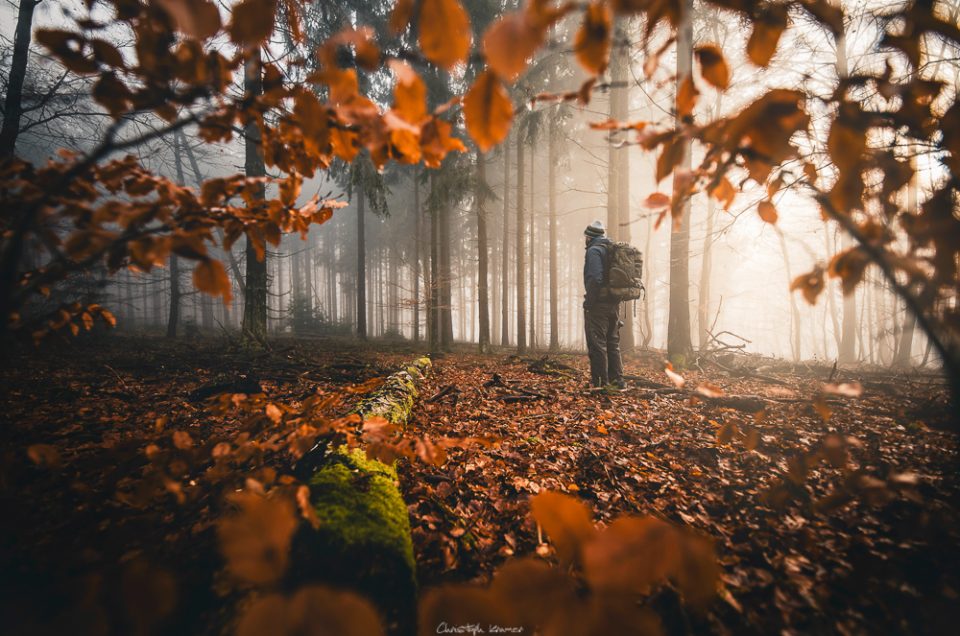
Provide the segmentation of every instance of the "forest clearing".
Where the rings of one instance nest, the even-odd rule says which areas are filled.
[[[338,636],[433,634],[951,634],[960,615],[960,100],[960,4],[955,0],[588,0],[10,0],[0,5],[0,503],[0,609],[4,634],[312,634]]]

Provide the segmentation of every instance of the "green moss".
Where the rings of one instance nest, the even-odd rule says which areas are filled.
[[[413,620],[410,608],[415,607],[416,589],[415,565],[407,508],[397,488],[397,475],[392,467],[367,457],[362,449],[348,450],[342,446],[330,455],[329,462],[314,475],[309,483],[311,498],[321,525],[317,530],[306,529],[297,536],[290,581],[293,586],[309,581],[321,581],[353,589],[376,603],[389,622],[402,632]]]

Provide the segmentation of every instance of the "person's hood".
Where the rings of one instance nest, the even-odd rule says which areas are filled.
[[[587,249],[593,246],[598,245],[612,244],[612,241],[608,237],[604,236],[594,237],[586,246],[586,250]]]

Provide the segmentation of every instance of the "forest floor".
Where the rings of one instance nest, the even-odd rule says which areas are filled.
[[[491,447],[450,448],[444,465],[401,462],[398,473],[410,513],[421,586],[487,578],[511,556],[535,553],[553,560],[552,548],[530,518],[528,498],[543,489],[569,493],[588,503],[601,523],[625,513],[654,516],[693,528],[714,540],[722,571],[722,592],[704,614],[688,612],[670,587],[649,598],[669,633],[875,632],[948,634],[960,615],[960,467],[956,434],[941,430],[949,414],[944,386],[934,378],[778,364],[732,373],[715,366],[677,371],[685,380],[667,377],[661,357],[652,351],[626,358],[627,390],[607,394],[586,390],[584,355],[475,355],[464,350],[438,357],[413,412],[409,434],[420,437],[485,437],[496,441]],[[342,341],[277,341],[270,352],[254,354],[225,347],[223,341],[175,342],[121,337],[27,353],[0,372],[0,507],[0,614],[11,617],[10,633],[134,631],[215,632],[227,624],[239,592],[224,581],[215,527],[233,483],[209,477],[214,467],[186,458],[177,478],[141,488],[151,450],[171,441],[181,450],[235,438],[243,420],[209,410],[207,393],[257,384],[274,403],[296,403],[308,395],[336,391],[387,375],[417,354],[405,344],[362,347]],[[280,452],[272,452],[255,477],[268,487],[288,466]],[[330,407],[345,413],[349,402]]]

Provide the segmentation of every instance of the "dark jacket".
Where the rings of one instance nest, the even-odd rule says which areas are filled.
[[[584,270],[585,306],[596,304],[600,301],[600,291],[604,283],[605,266],[608,255],[607,246],[612,245],[612,241],[604,236],[592,239],[586,247]]]

